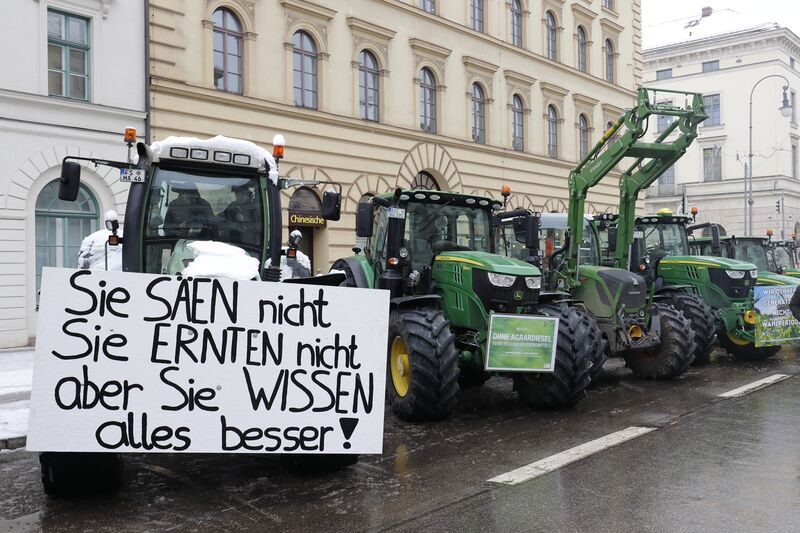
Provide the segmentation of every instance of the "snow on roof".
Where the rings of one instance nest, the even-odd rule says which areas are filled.
[[[271,179],[276,183],[278,177],[275,159],[270,152],[250,141],[218,135],[212,138],[203,140],[193,137],[184,137],[172,136],[152,144],[151,148],[156,158],[161,159],[181,159],[198,161],[197,157],[188,157],[193,149],[206,150],[206,159],[199,159],[210,164],[221,164],[235,165],[267,170]],[[172,152],[172,148],[184,148],[189,150],[187,154],[179,158]],[[238,160],[237,155],[248,156],[245,164]],[[217,156],[217,152],[224,154]]]
[[[753,17],[727,8],[715,10],[704,16],[700,12],[695,16],[681,18],[661,23],[644,26],[643,31],[643,49],[647,50],[680,43],[699,41],[703,39],[738,33],[764,31],[781,27],[778,23],[761,21]]]

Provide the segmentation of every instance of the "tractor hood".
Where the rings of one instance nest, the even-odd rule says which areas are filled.
[[[435,262],[450,262],[461,263],[492,272],[521,276],[541,276],[541,271],[536,267],[523,261],[516,259],[484,252],[470,251],[445,251],[438,254],[435,258]]]
[[[772,286],[785,285],[795,286],[800,285],[800,280],[796,278],[785,275],[782,275],[772,272],[765,271],[765,272],[760,271],[758,275],[757,284],[758,285]]]
[[[659,267],[668,267],[671,265],[686,265],[710,268],[722,268],[730,270],[756,270],[757,266],[752,263],[721,257],[708,256],[667,256],[660,260]]]

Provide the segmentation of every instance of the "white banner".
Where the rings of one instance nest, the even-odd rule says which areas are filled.
[[[196,279],[146,274],[45,268],[43,274],[27,450],[39,451],[291,453],[382,453],[389,298],[388,291],[213,279]]]

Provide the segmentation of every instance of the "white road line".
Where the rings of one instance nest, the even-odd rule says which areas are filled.
[[[648,433],[657,429],[653,427],[629,427],[625,429],[588,442],[543,459],[488,480],[488,482],[509,485],[516,485],[530,480],[587,457],[614,446]]]
[[[765,378],[723,393],[718,395],[719,397],[730,398],[740,397],[751,392],[768,386],[791,377],[790,375],[780,374],[775,374]]]

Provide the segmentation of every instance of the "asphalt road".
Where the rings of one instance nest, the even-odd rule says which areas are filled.
[[[749,364],[723,357],[676,380],[656,382],[638,380],[616,361],[590,392],[589,398],[570,411],[534,412],[520,406],[507,380],[492,379],[482,388],[463,391],[456,414],[446,421],[419,425],[400,423],[387,414],[384,455],[363,457],[358,465],[334,473],[300,476],[288,470],[279,458],[268,456],[162,455],[127,455],[125,488],[118,493],[51,499],[42,494],[36,455],[20,450],[0,452],[0,531],[84,531],[88,530],[163,531],[549,531],[798,531],[800,516],[800,365],[794,353],[786,350],[775,359]],[[656,428],[649,433],[512,487],[488,482],[492,478],[628,427]],[[792,377],[738,398],[724,399],[719,394],[779,372]]]

